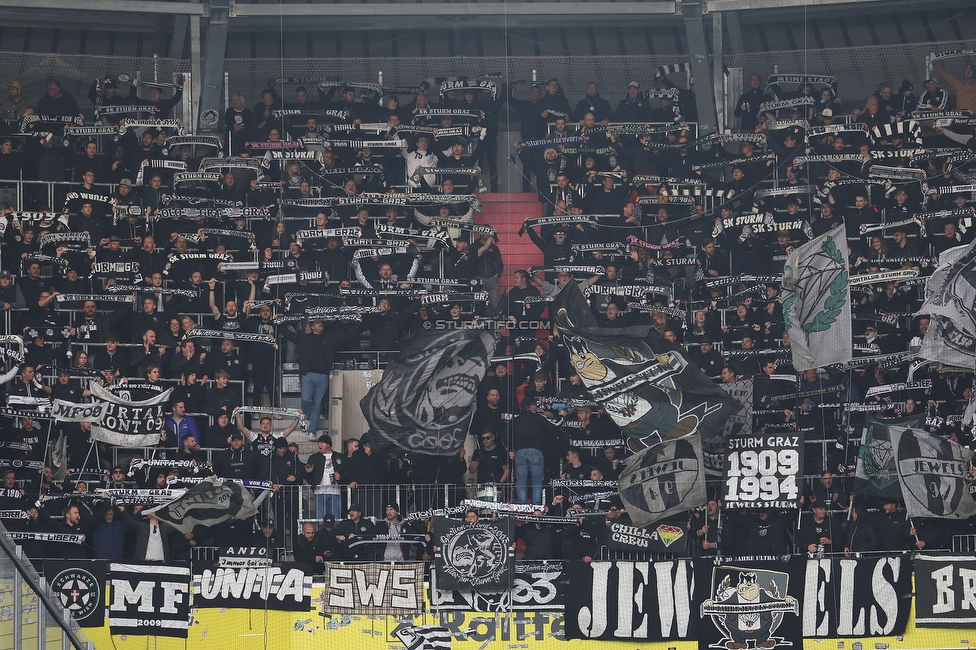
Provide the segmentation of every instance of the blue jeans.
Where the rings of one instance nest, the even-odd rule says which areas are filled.
[[[301,400],[302,408],[309,420],[309,432],[314,433],[318,428],[318,422],[322,408],[322,404],[328,393],[329,381],[329,375],[320,373],[308,373],[301,376]]]
[[[342,520],[341,509],[341,494],[323,494],[315,493],[316,505],[316,517],[321,520],[326,514],[332,514],[335,518],[337,522]]]
[[[528,491],[528,485],[532,486],[532,505],[543,505],[544,458],[542,450],[531,448],[525,448],[517,451],[515,457],[517,496],[519,503],[527,503]]]

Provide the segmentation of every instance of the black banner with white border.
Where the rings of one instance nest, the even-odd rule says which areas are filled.
[[[110,567],[111,595],[109,610],[109,624],[112,635],[124,634],[138,636],[165,636],[187,639],[190,615],[190,566],[130,563],[112,563]]]
[[[914,567],[916,598],[916,613],[915,626],[920,627],[961,627],[972,628],[976,623],[976,557],[969,555],[918,555],[915,559]]]
[[[564,566],[562,561],[520,561],[515,564],[513,588],[498,592],[482,592],[467,590],[438,589],[436,571],[432,572],[430,591],[431,608],[437,610],[488,612],[516,610],[532,611],[555,610],[562,611],[564,606],[564,597],[559,586],[564,580]]]
[[[194,607],[218,607],[264,609],[295,611],[309,611],[311,604],[312,574],[305,571],[299,563],[274,563],[267,566],[247,566],[235,567],[221,566],[217,563],[201,564],[193,563]]]
[[[807,562],[803,597],[803,635],[807,638],[883,636],[900,635],[905,631],[912,603],[912,562],[908,554],[884,557],[835,559],[812,559]]]
[[[566,563],[569,588],[565,596],[565,633],[567,639],[595,639],[692,640],[696,637],[697,615],[693,617],[694,567],[689,559],[657,562],[611,561],[576,562]]]
[[[799,494],[797,479],[802,476],[804,443],[801,436],[785,434],[761,434],[732,437],[728,440],[723,472],[724,486],[724,506],[728,509],[762,508],[789,509],[797,507]]]

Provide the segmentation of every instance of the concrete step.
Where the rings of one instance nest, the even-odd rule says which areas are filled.
[[[538,204],[538,194],[529,192],[531,193],[484,193],[479,195],[478,198],[486,208],[491,204],[518,202],[533,202]]]

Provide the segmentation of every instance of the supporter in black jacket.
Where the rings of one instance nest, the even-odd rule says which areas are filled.
[[[741,129],[744,132],[754,132],[758,124],[758,116],[761,104],[772,100],[771,96],[762,92],[761,87],[761,78],[758,74],[754,73],[749,77],[749,89],[741,95],[737,102],[734,115],[740,119]]]
[[[847,538],[844,544],[844,553],[848,554],[882,550],[883,546],[876,523],[864,510],[861,506],[854,505],[851,509],[851,519],[848,523]]]
[[[800,526],[796,536],[796,546],[799,552],[816,553],[833,553],[833,543],[836,538],[838,549],[843,544],[843,532],[839,524],[833,516],[827,514],[827,503],[819,502],[812,505],[812,516],[802,516]]]
[[[344,520],[337,525],[335,535],[336,539],[340,544],[346,559],[373,559],[374,552],[369,545],[360,545],[350,549],[350,543],[354,541],[357,536],[376,534],[375,526],[371,520],[364,518],[362,506],[358,504],[351,504],[348,509],[349,518]]]
[[[236,432],[231,435],[230,448],[215,454],[213,462],[214,471],[217,476],[223,478],[252,479],[257,476],[254,465],[252,452],[245,447],[243,434]]]
[[[589,112],[593,113],[595,121],[599,124],[607,124],[613,117],[612,108],[609,102],[600,96],[598,91],[598,87],[596,83],[590,82],[588,86],[586,95],[577,103],[575,109],[572,114],[572,119],[582,124],[586,113]]]
[[[316,525],[311,522],[307,522],[302,525],[302,534],[295,539],[293,550],[295,561],[300,563],[319,565],[326,559],[326,551],[318,542],[319,538],[317,534]],[[320,567],[316,567],[317,572]],[[329,554],[331,557],[331,550]]]
[[[532,85],[528,100],[516,99],[513,94],[515,88],[510,86],[508,101],[511,107],[518,112],[520,123],[520,135],[522,140],[532,140],[546,137],[546,120],[541,115],[543,107],[540,103],[542,88],[538,85]],[[519,152],[518,156],[522,162],[524,172],[522,184],[522,192],[532,192],[530,173],[535,167],[534,162],[537,150],[528,149]],[[537,176],[537,185],[541,186]]]
[[[350,326],[344,329],[326,334],[322,320],[315,320],[310,324],[308,333],[286,329],[281,332],[286,338],[296,344],[299,361],[299,368],[303,389],[302,409],[309,416],[309,432],[317,431],[322,404],[328,390],[329,375],[338,350],[349,346],[352,342],[357,340],[362,330],[362,324]]]

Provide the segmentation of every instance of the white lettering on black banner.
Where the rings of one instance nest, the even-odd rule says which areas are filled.
[[[803,467],[803,442],[800,436],[783,435],[761,435],[739,436],[729,439],[724,466],[724,505],[728,509],[759,508],[787,509],[797,507],[798,495],[797,478]]]
[[[110,568],[112,589],[109,611],[109,624],[112,635],[124,634],[143,636],[166,636],[187,638],[190,614],[190,569],[186,566],[167,566],[154,564],[111,563]]]

